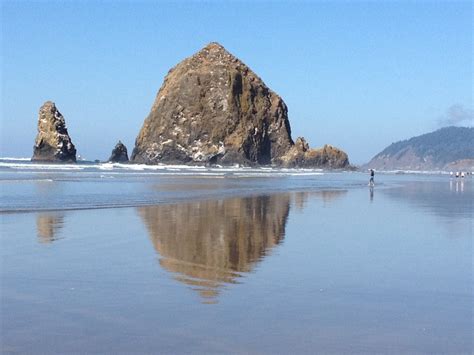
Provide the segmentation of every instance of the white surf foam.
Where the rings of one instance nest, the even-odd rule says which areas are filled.
[[[430,170],[432,171],[424,170],[423,171],[419,170],[382,170],[378,172],[380,173],[393,174],[408,174],[427,175],[442,175],[449,174],[449,172],[440,170]]]
[[[13,169],[34,170],[83,170],[86,166],[82,165],[64,164],[58,165],[60,164],[34,164],[14,163],[0,162],[0,167],[5,167]]]
[[[14,157],[0,157],[0,162],[1,160],[10,161],[31,161],[31,158],[27,158],[19,157],[20,158]]]
[[[0,168],[6,168],[13,169],[17,171],[33,172],[50,171],[82,171],[87,170],[88,173],[98,172],[115,173],[119,174],[127,172],[132,173],[158,175],[169,174],[167,175],[225,176],[254,177],[300,176],[316,176],[324,174],[322,169],[296,169],[269,167],[250,167],[228,166],[224,167],[216,166],[211,167],[201,166],[175,165],[157,164],[159,165],[133,164],[111,163],[97,163],[57,164],[40,163],[15,161],[0,161]]]
[[[28,182],[26,183],[33,182],[52,182],[55,180],[51,179],[0,179],[0,182],[3,183],[19,183]]]

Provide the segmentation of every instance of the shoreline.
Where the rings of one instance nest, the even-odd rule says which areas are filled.
[[[58,208],[32,209],[26,209],[8,210],[0,209],[0,215],[5,215],[26,214],[42,212],[60,212],[96,210],[123,209],[170,205],[174,205],[192,202],[202,202],[220,200],[225,200],[235,198],[250,198],[262,196],[276,196],[284,194],[303,193],[334,192],[345,192],[351,189],[359,189],[363,186],[350,188],[332,188],[310,189],[291,189],[286,191],[266,190],[250,193],[243,193],[227,194],[208,196],[196,196],[180,198],[172,200],[151,202],[150,203],[121,205],[99,206],[72,207]]]
[[[161,174],[150,173],[87,171],[16,171],[10,172],[0,171],[0,185],[4,183],[1,193],[0,215],[24,213],[125,208],[183,203],[187,202],[267,195],[275,195],[283,193],[314,192],[350,190],[368,188],[369,175],[359,172],[329,172],[310,174],[294,174],[286,172],[282,174],[266,171],[254,173],[237,168],[232,174],[214,175],[203,175],[192,173],[185,175],[171,171]],[[376,190],[395,188],[414,181],[430,181],[450,184],[452,188],[461,189],[470,188],[471,177],[456,180],[445,175],[421,174],[392,174],[376,173]]]

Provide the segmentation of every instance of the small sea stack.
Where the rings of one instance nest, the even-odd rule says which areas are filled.
[[[286,167],[294,167],[305,168],[322,167],[330,169],[346,168],[350,166],[348,155],[343,151],[328,144],[324,145],[324,147],[320,148],[311,149],[306,141],[303,137],[298,137],[295,143],[281,159],[282,165]]]
[[[34,151],[32,161],[51,162],[76,162],[76,149],[69,136],[64,117],[62,115],[56,107],[54,102],[48,101],[41,106],[39,111],[38,128],[38,133],[35,142]]]
[[[119,141],[116,145],[112,151],[110,158],[108,160],[109,162],[113,162],[120,163],[128,162],[129,160],[127,149],[125,145],[119,140]]]

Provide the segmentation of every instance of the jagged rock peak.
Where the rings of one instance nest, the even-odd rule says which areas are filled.
[[[229,53],[228,52],[219,42],[214,41],[209,43],[200,51],[206,51],[204,50],[211,51],[217,51]]]
[[[127,149],[125,145],[119,140],[119,141],[116,145],[112,151],[110,158],[107,160],[110,162],[121,162],[119,163],[127,162],[129,161]]]
[[[211,42],[194,55],[193,54],[192,59],[199,60],[204,60],[217,62],[221,61],[234,62],[240,61],[223,47],[223,46],[216,42]]]
[[[184,67],[188,70],[195,70],[203,67],[229,66],[246,68],[244,69],[249,70],[249,69],[246,65],[217,42],[210,42],[210,43],[191,56],[185,59],[169,70],[168,76],[177,68]]]
[[[55,103],[47,100],[41,107],[39,111],[38,128],[38,133],[35,142],[34,151],[32,159],[34,161],[63,162],[76,162],[76,149],[69,136],[64,117],[62,115],[56,107]]]
[[[204,47],[199,51],[195,54],[198,55],[208,55],[211,57],[217,55],[229,55],[233,57],[220,43],[216,42],[210,42]]]

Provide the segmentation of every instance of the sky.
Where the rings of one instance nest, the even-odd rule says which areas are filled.
[[[0,157],[28,157],[32,155],[40,106],[47,100],[53,101],[65,118],[72,141],[82,158],[106,160],[119,139],[132,151],[135,140],[169,69],[210,42],[217,41],[251,68],[274,91],[287,103],[293,139],[303,135],[312,148],[330,144],[345,150],[352,164],[363,164],[391,143],[429,132],[451,124],[473,126],[473,44],[472,1],[222,1],[218,2],[204,1],[18,1],[1,0],[1,84]]]

